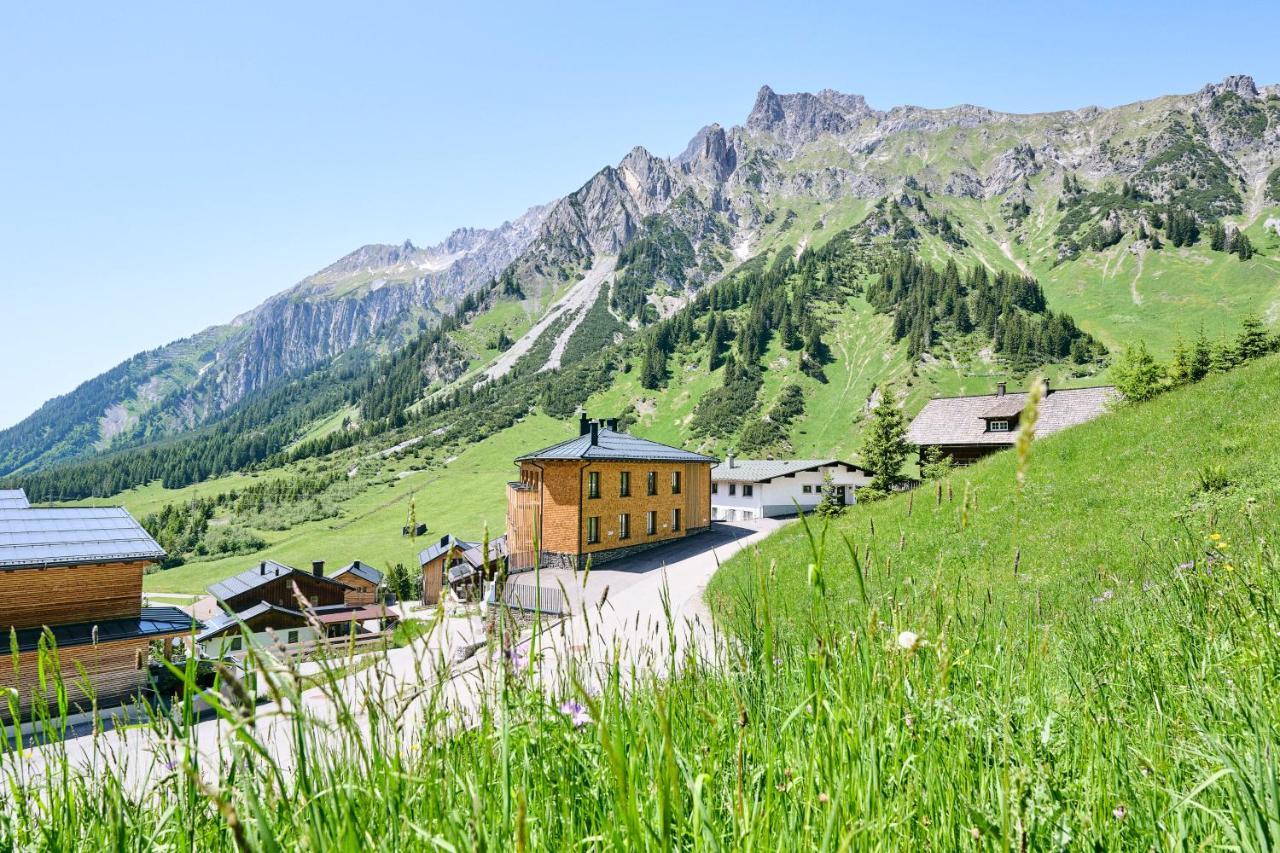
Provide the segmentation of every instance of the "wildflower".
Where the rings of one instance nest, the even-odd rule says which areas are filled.
[[[1110,589],[1106,589],[1100,596],[1096,596],[1092,598],[1093,603],[1104,603],[1113,599],[1114,597],[1114,592]]]
[[[776,667],[781,667],[784,661],[781,657],[773,657],[773,665]]]
[[[919,648],[923,645],[923,640],[915,633],[911,631],[902,631],[897,638],[897,643],[900,649],[907,651],[913,651]]]
[[[1222,537],[1220,533],[1214,532],[1209,537],[1210,540],[1216,542],[1220,541]]]
[[[1180,570],[1185,571],[1194,569],[1195,564],[1194,561],[1188,561],[1180,564],[1176,567]]]
[[[1118,821],[1123,821],[1127,815],[1127,809],[1123,804],[1119,804],[1114,808],[1112,813],[1114,818]]]
[[[972,838],[976,841],[982,839],[982,833],[980,829],[976,826],[972,826],[970,829],[970,834]]]
[[[818,799],[819,803],[825,803],[829,802],[829,795],[825,792],[819,792]]]
[[[523,649],[519,647],[512,647],[504,650],[504,656],[512,669],[517,672],[521,671],[527,666],[528,660],[527,655]]]
[[[572,724],[575,728],[581,728],[593,721],[588,710],[580,703],[575,700],[568,700],[561,705],[559,710],[563,714],[569,717]]]
[[[904,717],[904,724],[908,729],[913,728],[915,723],[915,719],[913,715],[908,712]]]
[[[1230,572],[1234,571],[1233,565],[1227,562],[1224,566],[1225,571]]]

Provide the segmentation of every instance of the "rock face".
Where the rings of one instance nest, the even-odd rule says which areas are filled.
[[[126,436],[139,411],[163,407],[170,431],[197,424],[251,393],[358,347],[392,349],[492,277],[509,270],[535,298],[602,257],[615,256],[640,234],[679,232],[689,243],[682,255],[690,288],[714,279],[723,269],[749,257],[762,228],[790,214],[791,199],[833,204],[849,199],[888,199],[911,193],[1023,203],[1032,196],[1032,181],[1054,188],[1068,173],[1093,187],[1107,181],[1127,182],[1162,201],[1190,174],[1213,216],[1259,206],[1266,179],[1280,164],[1280,86],[1258,87],[1251,77],[1235,75],[1191,93],[1103,110],[1096,107],[1047,114],[1011,115],[968,104],[933,110],[909,105],[875,110],[859,95],[836,92],[781,94],[764,85],[741,127],[707,125],[675,159],[659,158],[639,146],[566,196],[493,229],[460,228],[436,246],[421,248],[409,242],[363,246],[235,320],[131,361],[42,409],[43,415],[0,434],[0,476],[8,458],[39,465],[44,453],[84,452],[114,435]]]

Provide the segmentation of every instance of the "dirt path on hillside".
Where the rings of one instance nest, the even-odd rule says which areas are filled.
[[[1139,306],[1143,303],[1143,299],[1138,290],[1137,286],[1139,280],[1143,274],[1145,258],[1145,250],[1139,248],[1137,252],[1137,269],[1130,283],[1131,298],[1135,306]]]
[[[1010,240],[1005,239],[998,242],[999,247],[1004,255],[1017,266],[1020,271],[1026,276],[1031,277],[1032,273],[1022,260],[1018,258],[1012,253]]]
[[[614,255],[596,259],[592,268],[557,302],[550,307],[545,315],[507,350],[498,356],[476,384],[480,385],[506,375],[520,358],[527,354],[542,334],[555,322],[567,313],[577,313],[577,319],[571,327],[575,329],[581,318],[594,302],[605,278],[613,272],[617,260]],[[558,339],[559,354],[563,355],[563,347]],[[553,352],[558,367],[560,357]],[[569,338],[562,335],[565,345]]]

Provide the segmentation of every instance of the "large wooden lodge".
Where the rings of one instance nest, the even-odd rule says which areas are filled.
[[[587,561],[603,562],[710,529],[711,519],[711,469],[718,459],[619,432],[617,419],[593,420],[581,415],[578,436],[518,458],[519,480],[507,484],[507,566],[513,571],[530,568],[539,560],[547,568],[585,567]]]
[[[56,650],[57,667],[73,713],[116,704],[138,694],[147,683],[151,646],[191,634],[193,618],[176,607],[142,607],[143,569],[166,556],[164,551],[127,511],[120,507],[32,508],[21,490],[0,491],[0,625],[18,650],[17,664],[0,665],[0,687],[16,689],[20,717],[30,713],[39,687],[39,657],[41,648]],[[52,679],[46,681],[45,698],[52,706],[55,687]],[[0,704],[0,718],[12,725],[7,705]]]

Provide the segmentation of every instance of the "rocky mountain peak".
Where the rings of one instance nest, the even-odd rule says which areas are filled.
[[[723,182],[733,171],[737,163],[737,153],[732,146],[724,129],[717,122],[703,128],[693,137],[684,151],[675,160],[685,173],[718,183]]]
[[[1211,83],[1202,88],[1199,94],[1211,98],[1229,92],[1247,100],[1252,100],[1259,97],[1259,91],[1253,78],[1248,75],[1229,75],[1219,83]]]
[[[780,95],[766,85],[760,89],[754,106],[745,126],[750,132],[771,134],[792,145],[803,145],[825,135],[842,135],[855,131],[864,120],[877,115],[866,103],[862,96],[837,92],[828,88],[815,94],[805,92]]]

